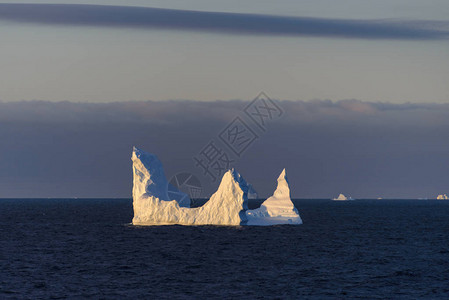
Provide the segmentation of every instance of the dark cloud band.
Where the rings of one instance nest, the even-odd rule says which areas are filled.
[[[53,25],[82,26],[96,26],[129,28],[152,29],[187,30],[229,34],[263,35],[280,36],[297,36],[351,38],[376,39],[443,39],[448,37],[448,31],[441,28],[447,28],[447,22],[441,21],[437,22],[409,21],[402,22],[382,20],[358,20],[294,17],[233,13],[195,11],[141,7],[65,4],[0,4],[0,20],[5,20],[17,22]]]
[[[40,101],[0,103],[0,197],[130,197],[132,185],[131,163],[130,158],[132,146],[136,145],[157,154],[163,162],[168,178],[182,170],[198,175],[204,187],[213,192],[216,188],[195,164],[193,159],[211,140],[236,161],[235,167],[256,187],[261,196],[271,195],[275,178],[271,176],[286,167],[292,183],[292,197],[330,198],[343,191],[361,197],[388,197],[399,198],[436,197],[437,193],[447,193],[449,154],[449,104],[405,104],[371,103],[353,100],[335,102],[318,100],[309,102],[297,101],[282,101],[277,104],[286,112],[279,119],[270,121],[264,134],[252,121],[245,117],[242,110],[249,102],[229,101],[211,102],[185,101],[97,103],[47,102]],[[259,134],[259,138],[238,158],[220,142],[218,135],[237,115],[251,128]]]

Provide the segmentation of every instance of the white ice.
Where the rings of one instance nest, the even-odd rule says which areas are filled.
[[[302,224],[301,218],[298,212],[290,198],[290,191],[286,174],[285,169],[284,169],[277,180],[277,188],[272,196],[263,202],[259,208],[246,211],[246,215],[248,219],[247,225],[264,225],[287,224]]]
[[[286,175],[284,170],[278,180],[278,186],[273,196],[266,200],[259,209],[249,211],[247,207],[249,186],[240,174],[233,169],[225,173],[217,190],[203,206],[196,208],[190,208],[190,199],[180,191],[176,201],[169,197],[169,193],[173,192],[173,186],[168,193],[168,184],[160,160],[154,155],[134,148],[132,156],[133,166],[133,201],[134,217],[132,221],[133,225],[168,225],[172,224],[191,225],[263,225],[286,224],[302,224],[302,221],[290,198],[290,192]],[[247,221],[249,215],[251,220]]]
[[[167,225],[171,224],[192,225],[242,225],[246,223],[245,209],[247,211],[247,188],[246,183],[242,177],[236,171],[232,170],[225,173],[218,189],[206,203],[202,207],[194,208],[183,206],[175,200],[170,201],[167,197],[166,193],[167,187],[167,181],[160,161],[156,156],[134,148],[132,157],[134,178],[133,193],[133,199],[134,217],[132,221],[133,225]]]
[[[351,200],[355,200],[351,197],[346,197],[346,196],[342,194],[338,194],[340,195],[336,198],[331,199],[333,200],[342,201]]]
[[[190,207],[191,203],[191,200],[188,195],[178,190],[168,182],[165,176],[162,164],[158,158],[154,155],[140,150],[135,147],[134,146],[132,155],[133,167],[133,179],[134,183],[133,188],[133,199],[138,196],[145,194],[149,196],[153,196],[163,201],[169,201],[174,200],[178,203],[180,207]]]

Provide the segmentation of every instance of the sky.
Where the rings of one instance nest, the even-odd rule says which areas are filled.
[[[204,1],[200,0],[168,1],[34,1],[0,1],[0,184],[0,197],[131,197],[131,150],[134,145],[158,155],[164,164],[168,178],[180,172],[192,172],[201,180],[206,195],[219,184],[203,173],[193,159],[212,140],[235,161],[231,164],[252,183],[262,196],[269,196],[274,189],[278,173],[286,166],[294,197],[329,198],[344,192],[354,197],[436,197],[436,193],[449,193],[448,165],[449,63],[449,2],[442,0],[419,1],[415,0],[369,1],[362,0],[270,1]],[[262,130],[243,110],[262,90],[278,103],[282,114]],[[257,138],[239,157],[219,137],[237,116],[249,127]]]
[[[280,99],[297,100],[326,99],[358,99],[366,101],[411,102],[445,102],[448,97],[449,43],[447,37],[449,18],[449,3],[445,1],[363,1],[323,1],[174,1],[14,1],[15,8],[10,4],[0,3],[0,34],[2,38],[0,62],[0,101],[31,100],[101,102],[137,100],[187,99],[203,101],[237,99],[250,99],[262,89]],[[78,4],[53,11],[46,5],[16,7],[19,2]],[[76,11],[85,8],[92,16],[90,20],[78,18]],[[80,4],[110,4],[116,7],[87,7]],[[155,8],[164,8],[172,11],[154,11]],[[134,5],[134,12],[123,6]]]

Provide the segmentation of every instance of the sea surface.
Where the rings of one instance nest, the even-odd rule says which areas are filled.
[[[341,202],[326,200],[294,200],[305,224],[298,226],[287,225],[268,227],[182,226],[163,226],[137,227],[129,224],[133,215],[131,199],[0,199],[0,299],[273,299],[449,299],[449,201],[401,200],[361,200]],[[260,201],[251,202],[252,207],[259,205]]]

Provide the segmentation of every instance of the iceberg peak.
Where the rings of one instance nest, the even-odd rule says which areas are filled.
[[[246,213],[248,220],[248,225],[264,225],[287,224],[302,224],[302,221],[298,212],[290,198],[290,191],[285,169],[284,168],[277,180],[277,187],[273,195],[263,202],[259,208],[252,210],[248,210]]]
[[[286,169],[284,168],[277,180],[277,187],[275,191],[273,196],[277,198],[286,198],[290,199],[290,192],[288,179],[286,173]]]
[[[133,147],[132,157],[133,165],[133,200],[144,195],[149,196],[153,196],[164,201],[170,201],[172,200],[168,194],[169,184],[166,178],[161,162],[156,155],[139,150],[137,147]],[[191,201],[188,195],[180,191],[176,191],[179,205],[182,207],[190,207],[190,203]],[[169,188],[174,189],[174,186]]]

